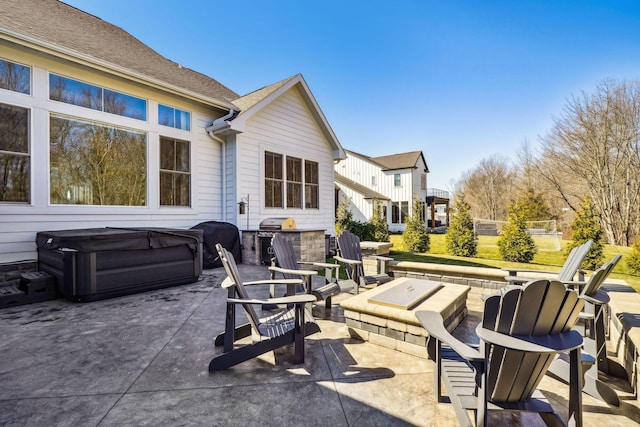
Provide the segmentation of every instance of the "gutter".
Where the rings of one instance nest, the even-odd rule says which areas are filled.
[[[215,119],[211,125],[205,128],[205,130],[210,137],[222,145],[221,166],[221,171],[222,175],[221,179],[222,185],[222,218],[223,222],[227,222],[227,193],[226,170],[226,159],[227,151],[226,140],[216,135],[215,132],[218,130],[229,126],[228,120],[229,120],[236,116],[238,112],[230,107],[229,113],[217,119]]]
[[[227,114],[217,119],[215,119],[211,125],[205,128],[206,132],[212,137],[215,139],[219,137],[215,136],[216,131],[230,126],[228,121],[234,118],[234,117],[240,112],[232,108],[230,108]]]

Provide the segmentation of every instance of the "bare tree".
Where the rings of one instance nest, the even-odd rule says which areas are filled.
[[[497,155],[482,159],[476,168],[464,174],[456,190],[464,193],[466,200],[471,208],[472,215],[479,218],[495,220],[503,220],[507,218],[509,202],[511,198],[513,188],[514,174],[506,157]]]
[[[636,237],[639,230],[640,168],[639,136],[640,132],[640,83],[634,82],[607,80],[600,84],[593,95],[586,94],[570,99],[561,117],[555,119],[554,127],[542,140],[542,155],[539,170],[562,197],[568,206],[575,211],[579,201],[587,195],[591,197],[599,212],[607,241],[612,244],[629,245]]]

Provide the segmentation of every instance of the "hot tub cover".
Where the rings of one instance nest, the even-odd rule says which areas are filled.
[[[193,246],[194,250],[203,241],[202,232],[198,230],[183,230],[164,228],[107,228],[100,228],[63,230],[37,232],[36,243],[38,248],[53,250],[60,249],[68,249],[86,252],[119,251],[139,250],[153,248],[161,248],[185,245]]]

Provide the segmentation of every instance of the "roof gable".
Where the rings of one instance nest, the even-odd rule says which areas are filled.
[[[322,133],[328,142],[332,149],[334,159],[344,159],[346,156],[345,152],[334,133],[327,120],[301,74],[297,74],[284,80],[262,88],[234,100],[233,103],[240,109],[239,113],[223,121],[219,120],[206,129],[217,134],[239,133],[244,131],[248,119],[249,119],[266,107],[283,94],[292,89],[298,90],[315,121],[317,122]]]
[[[0,37],[43,51],[97,68],[104,69],[119,75],[152,84],[223,108],[233,108],[231,101],[237,97],[236,93],[210,77],[184,67],[167,59],[122,29],[99,18],[56,0],[3,0],[3,10],[0,16]]]
[[[428,168],[425,160],[422,151],[414,151],[410,152],[370,158],[373,161],[383,166],[387,170],[407,169],[412,168],[418,168],[420,159],[424,163],[426,171],[428,172]]]

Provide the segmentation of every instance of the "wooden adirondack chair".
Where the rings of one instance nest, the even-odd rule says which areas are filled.
[[[488,411],[537,411],[548,425],[563,425],[562,419],[554,412],[552,406],[536,388],[555,357],[560,353],[569,352],[570,367],[569,424],[582,426],[582,381],[580,357],[580,350],[583,340],[580,333],[572,329],[584,304],[577,294],[557,281],[537,280],[520,287],[513,287],[503,294],[495,294],[486,299],[482,322],[475,330],[480,340],[480,349],[464,344],[448,332],[439,313],[428,311],[420,311],[415,314],[430,336],[427,346],[430,358],[436,363],[435,376],[435,391],[438,401],[442,400],[442,385],[443,381],[461,426],[474,425],[467,412],[472,409],[475,413],[475,425],[486,426]]]
[[[337,242],[339,254],[333,258],[344,264],[346,272],[351,284],[355,288],[355,292],[358,293],[359,286],[367,286],[383,284],[391,280],[385,270],[386,262],[393,259],[388,257],[375,256],[374,258],[378,260],[380,274],[372,275],[365,275],[364,272],[360,240],[356,235],[348,231],[343,231],[337,238]]]
[[[609,301],[609,295],[600,288],[620,259],[622,255],[616,255],[612,260],[606,263],[594,272],[586,282],[569,282],[570,287],[576,286],[580,296],[585,302],[585,306],[579,317],[585,324],[584,337],[583,363],[584,375],[584,392],[609,404],[619,406],[619,399],[616,392],[608,385],[599,379],[599,371],[619,377],[627,377],[624,369],[616,363],[608,359],[606,349],[606,340],[605,325],[606,319],[605,306]],[[569,368],[567,358],[561,356],[551,365],[549,372],[557,378],[567,381],[569,376]]]
[[[517,276],[518,272],[533,273],[539,273],[548,274],[548,278],[564,282],[573,281],[577,272],[579,281],[584,281],[584,272],[579,269],[586,255],[589,251],[593,243],[592,239],[588,241],[581,245],[577,246],[572,249],[563,266],[559,272],[536,270],[521,269],[503,268],[502,270],[507,271],[508,276],[504,279],[511,284],[522,284],[531,281],[531,278]]]
[[[316,300],[315,296],[304,294],[263,300],[250,298],[244,285],[272,284],[271,280],[248,282],[242,282],[233,255],[217,243],[216,248],[228,276],[221,285],[229,290],[226,306],[225,331],[217,336],[215,340],[215,346],[224,345],[223,352],[212,359],[209,365],[209,372],[222,370],[288,344],[294,344],[294,363],[304,363],[304,338],[309,335],[321,331],[306,306]],[[294,307],[264,318],[259,318],[253,305],[278,304],[292,305]],[[249,322],[239,326],[235,325],[236,308],[239,304],[244,309]],[[234,348],[234,343],[238,340],[252,335],[253,342],[245,345]],[[286,280],[282,279],[276,282],[287,285],[296,285],[304,283],[301,279]]]
[[[338,284],[338,272],[340,265],[323,262],[313,262],[307,263],[296,260],[293,244],[280,233],[276,233],[272,238],[271,244],[275,255],[271,265],[269,269],[272,274],[272,279],[275,279],[276,273],[280,273],[285,279],[303,278],[306,286],[306,293],[315,295],[318,300],[325,300],[325,308],[330,309],[333,296],[351,288],[345,286],[344,289]],[[313,288],[313,278],[318,274],[318,270],[307,270],[299,268],[300,266],[308,265],[319,268],[325,269],[325,283],[321,286]],[[273,287],[271,291],[271,297],[275,296]]]

